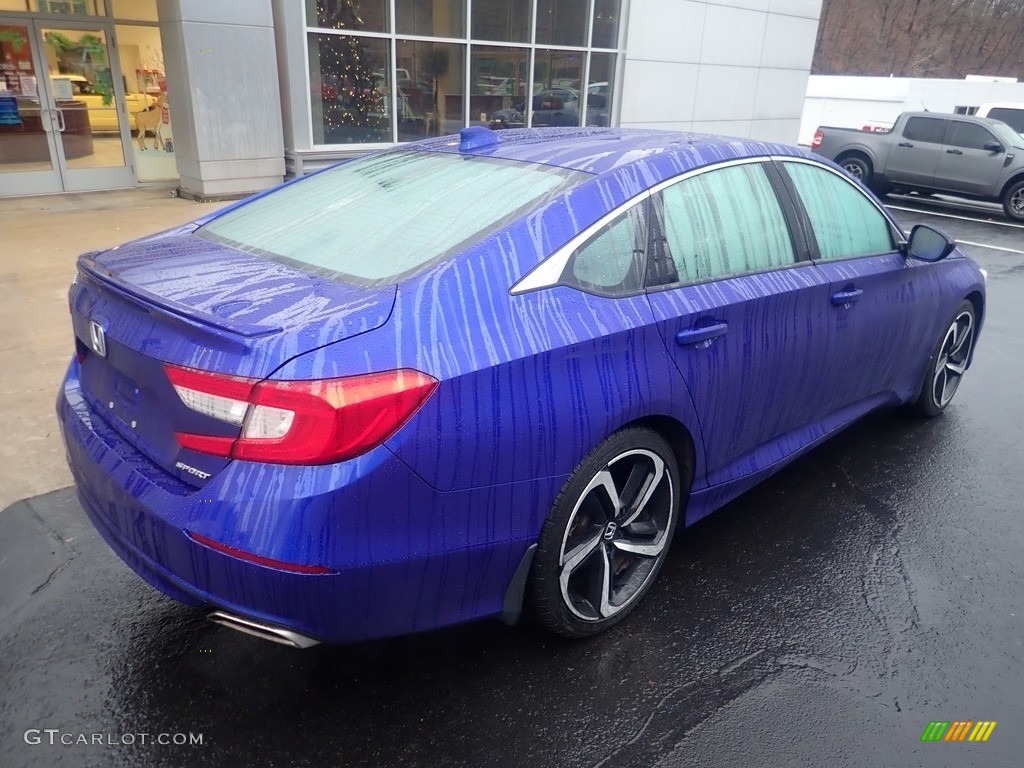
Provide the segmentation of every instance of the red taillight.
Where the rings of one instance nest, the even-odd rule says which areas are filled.
[[[820,130],[816,130],[812,141],[811,148],[813,150],[817,150],[822,143],[824,137],[824,133]]]
[[[301,381],[262,381],[217,374],[167,365],[167,374],[182,400],[189,408],[242,428],[237,438],[185,433],[176,433],[181,447],[204,453],[254,461],[291,464],[327,464],[351,458],[381,444],[401,428],[432,394],[438,383],[433,377],[415,370],[406,369],[327,380]]]

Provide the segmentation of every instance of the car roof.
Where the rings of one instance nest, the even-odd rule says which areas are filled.
[[[494,132],[498,142],[474,150],[460,151],[458,136],[447,136],[430,139],[405,146],[435,151],[494,157],[553,166],[601,175],[635,164],[665,167],[672,175],[726,160],[772,155],[815,156],[796,147],[733,137],[696,133],[624,128],[569,128],[502,129]]]

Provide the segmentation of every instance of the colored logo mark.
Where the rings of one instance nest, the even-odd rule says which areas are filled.
[[[983,742],[988,740],[997,724],[997,721],[931,721],[920,738],[922,742],[953,741],[961,741]]]

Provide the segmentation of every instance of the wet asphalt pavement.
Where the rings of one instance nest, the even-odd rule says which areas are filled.
[[[195,612],[157,594],[129,571],[91,530],[70,489],[27,500],[0,513],[0,766],[609,766],[1021,766],[1024,747],[1024,399],[1024,252],[1024,229],[897,212],[904,224],[932,221],[961,239],[1008,250],[966,247],[989,271],[989,309],[974,365],[945,416],[925,422],[891,412],[876,414],[827,443],[699,525],[680,533],[657,585],[627,623],[582,644],[558,641],[527,624],[511,629],[492,622],[360,646],[290,650],[208,624]],[[998,720],[987,743],[921,743],[921,734],[932,720]],[[201,734],[202,744],[159,744],[189,736]]]

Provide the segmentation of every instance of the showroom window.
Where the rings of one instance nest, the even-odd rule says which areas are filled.
[[[620,0],[446,0],[305,0],[311,130],[314,146],[383,145],[454,133],[471,124],[499,129],[529,126],[608,126],[612,122],[619,40]]]

